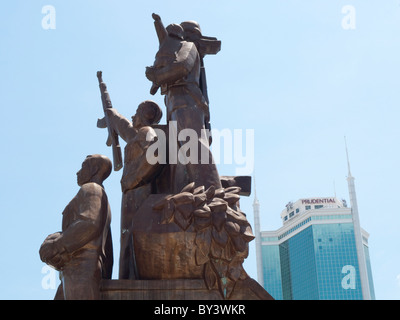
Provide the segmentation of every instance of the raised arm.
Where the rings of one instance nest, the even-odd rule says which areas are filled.
[[[135,130],[133,128],[132,122],[127,119],[123,115],[119,114],[117,110],[113,108],[111,108],[106,111],[110,121],[110,124],[113,129],[123,140],[127,142],[134,138],[136,134]]]
[[[167,36],[167,32],[166,29],[163,24],[159,15],[154,13],[153,12],[152,16],[154,20],[154,23],[156,31],[160,46],[163,43]]]

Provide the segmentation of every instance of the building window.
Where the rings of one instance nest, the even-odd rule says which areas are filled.
[[[305,205],[305,210],[310,210],[311,208],[310,204],[309,206],[308,204],[306,207]]]
[[[290,211],[289,218],[290,218],[294,216],[294,211],[292,211],[291,213]]]
[[[299,213],[299,208],[296,209],[296,214]]]
[[[315,209],[318,209],[323,208],[323,205],[315,205]]]
[[[288,216],[285,216],[284,219],[284,221],[287,221],[288,220]]]

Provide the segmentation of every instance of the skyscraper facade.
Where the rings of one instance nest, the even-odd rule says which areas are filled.
[[[284,225],[278,230],[261,232],[261,249],[262,285],[276,300],[351,300],[374,299],[374,294],[368,250],[368,239],[369,235],[365,230],[361,230],[363,248],[365,259],[364,263],[367,269],[367,279],[369,286],[369,296],[364,297],[362,288],[361,267],[358,258],[354,226],[351,209],[342,201],[334,197],[328,198],[317,198],[301,199],[293,203],[289,203],[281,215]]]
[[[256,196],[253,203],[255,217],[256,249],[258,273],[258,282],[277,300],[366,300],[375,299],[368,243],[369,234],[361,228],[360,223],[354,181],[348,164],[349,171],[347,179],[348,183],[350,200],[350,208],[346,202],[335,197],[317,197],[300,199],[293,203],[289,202],[281,213],[282,227],[274,231],[260,231],[259,222],[260,204]]]

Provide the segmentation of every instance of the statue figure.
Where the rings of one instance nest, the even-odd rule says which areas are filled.
[[[112,243],[110,227],[111,213],[106,193],[102,184],[112,171],[112,163],[107,157],[100,155],[90,155],[82,162],[82,167],[77,173],[77,183],[81,188],[77,194],[66,207],[63,212],[62,231],[49,235],[44,241],[39,250],[41,260],[59,271],[62,281],[55,299],[63,298],[67,300],[93,300],[100,299],[100,282],[102,278],[107,279],[111,278],[113,259]]]
[[[151,93],[155,94],[158,88],[161,87],[161,94],[165,96],[165,102],[167,109],[167,121],[171,130],[171,125],[176,126],[176,138],[185,129],[193,129],[197,136],[197,160],[186,164],[180,162],[174,163],[169,162],[171,173],[171,192],[176,193],[183,189],[189,182],[195,182],[196,187],[201,186],[207,188],[213,185],[216,189],[221,187],[218,172],[213,160],[209,147],[209,138],[205,129],[210,117],[207,101],[200,88],[201,58],[194,42],[184,40],[184,30],[181,25],[172,24],[164,28],[159,15],[153,14],[157,33],[160,44],[153,66],[146,68],[146,77],[153,82]],[[177,150],[184,146],[184,141],[178,140]]]
[[[162,112],[158,105],[152,101],[144,101],[139,105],[135,114],[130,121],[113,108],[108,108],[106,112],[111,128],[127,143],[124,152],[124,162],[121,186],[123,194],[122,198],[121,219],[121,247],[120,252],[119,275],[119,279],[135,279],[137,275],[134,250],[132,240],[132,218],[136,211],[152,191],[152,187],[151,183],[162,167],[159,163],[153,165],[147,161],[146,154],[146,150],[153,142],[157,135],[155,131],[151,126],[157,124],[160,120],[162,116]]]
[[[160,89],[165,98],[167,125],[161,124],[162,110],[155,102],[147,100],[139,104],[130,121],[113,108],[101,70],[97,72],[104,114],[104,118],[98,120],[97,127],[108,129],[107,146],[112,147],[112,160],[99,154],[87,156],[77,174],[77,180],[80,190],[63,211],[62,231],[51,234],[44,241],[39,250],[40,259],[60,272],[61,284],[57,291],[55,299],[87,300],[116,298],[141,299],[166,297],[170,299],[269,299],[273,298],[254,280],[244,271],[243,264],[249,253],[249,242],[255,238],[245,213],[241,211],[239,201],[241,195],[250,195],[250,177],[220,177],[211,153],[210,115],[204,61],[206,55],[219,53],[222,43],[215,38],[203,36],[198,23],[194,21],[187,21],[165,27],[157,14],[153,14],[154,23],[159,41],[159,47],[153,66],[146,68],[146,78],[152,82],[150,92],[153,96]],[[113,166],[115,171],[122,169],[121,186],[122,191],[119,272],[119,281],[111,280],[113,261],[113,251],[110,227],[111,212],[103,183],[111,173]],[[119,138],[126,142],[123,159]]]

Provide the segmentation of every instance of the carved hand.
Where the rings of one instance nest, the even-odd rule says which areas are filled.
[[[155,13],[153,13],[152,16],[155,21],[160,21],[161,19],[159,15]]]
[[[41,260],[44,262],[46,262],[54,257],[58,252],[59,251],[56,245],[56,240],[61,236],[61,232],[57,232],[48,236],[44,241],[40,248],[39,252]]]
[[[146,67],[146,76],[148,79],[149,80],[156,83],[155,68],[153,67]]]

